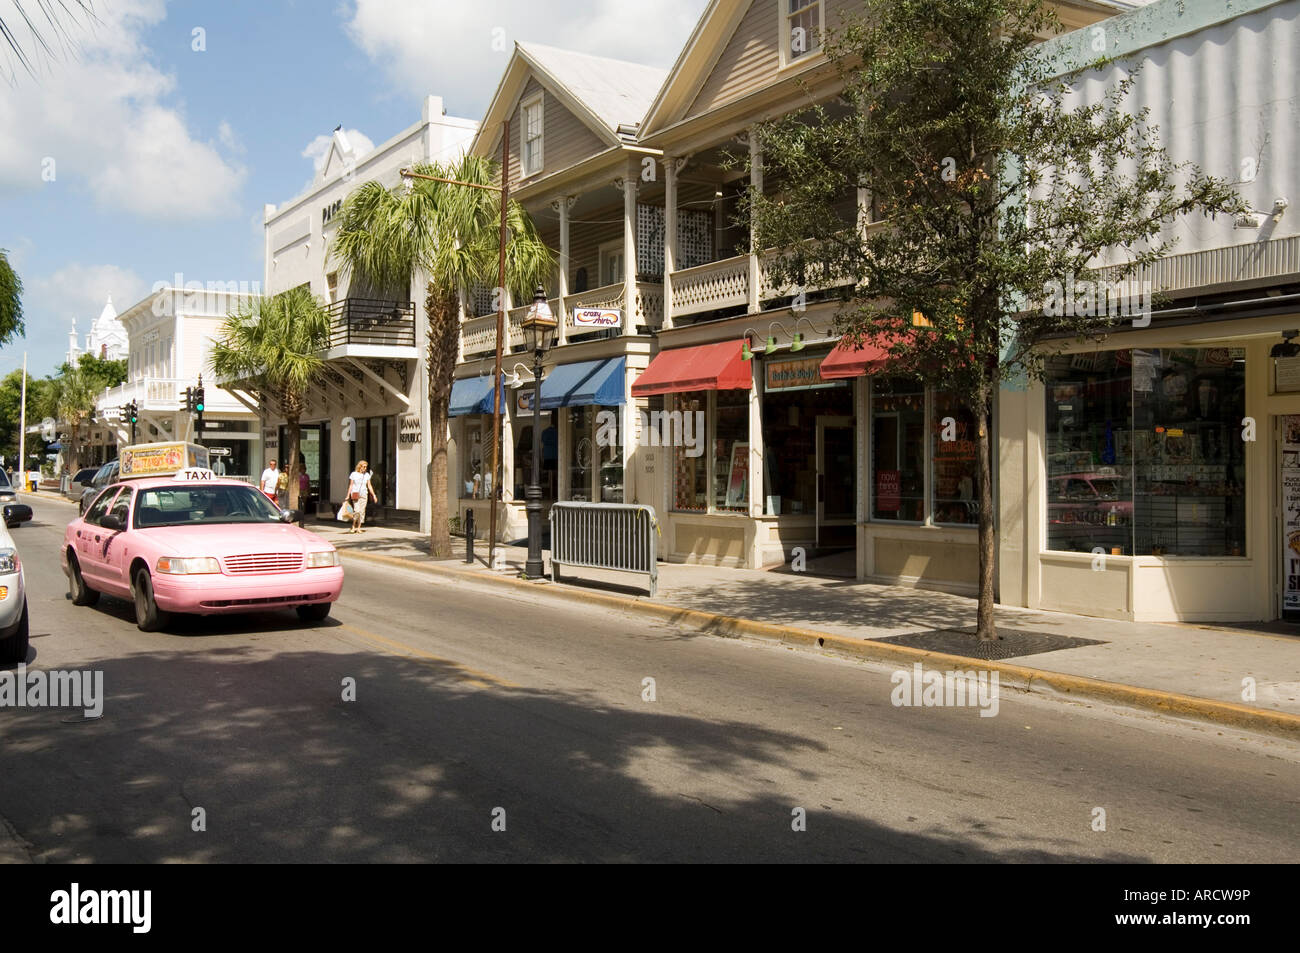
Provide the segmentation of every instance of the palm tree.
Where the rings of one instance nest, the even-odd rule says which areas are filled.
[[[91,0],[10,0],[15,15],[7,20],[0,16],[0,37],[10,49],[12,58],[34,77],[37,60],[42,57],[51,57],[56,53],[51,41],[63,47],[72,44],[67,21],[76,22],[83,14],[88,23],[96,19]],[[20,22],[30,36],[30,52],[21,41],[17,32]],[[16,70],[11,68],[6,78],[12,83],[16,77]],[[37,22],[42,15],[46,22],[42,24]]]
[[[331,252],[354,283],[383,288],[408,287],[416,269],[428,274],[425,302],[428,336],[427,365],[429,401],[431,553],[436,559],[451,557],[447,502],[448,468],[447,463],[448,409],[457,354],[460,291],[478,284],[497,285],[501,196],[496,191],[416,178],[410,187],[391,190],[376,181],[367,182],[349,195],[339,213],[340,223]],[[506,286],[528,299],[534,285],[549,277],[555,256],[539,237],[533,222],[518,204],[511,202],[507,209]],[[416,173],[483,186],[493,186],[498,174],[497,163],[481,157],[466,156],[452,165],[416,165]]]
[[[79,467],[80,447],[82,426],[87,425],[95,412],[98,389],[97,382],[79,366],[65,364],[61,373],[56,377],[50,379],[50,385],[42,400],[44,413],[58,421],[61,427],[66,426],[67,437],[62,449],[65,466],[74,473]]]
[[[258,393],[260,400],[285,419],[287,432],[284,470],[288,475],[289,509],[298,507],[299,422],[306,406],[308,389],[323,367],[322,351],[329,345],[330,322],[324,304],[303,285],[270,297],[251,298],[227,315],[212,349],[211,367],[219,380],[239,380]]]
[[[11,266],[5,249],[0,249],[0,345],[8,343],[15,334],[25,335],[21,298],[23,288],[21,280]]]

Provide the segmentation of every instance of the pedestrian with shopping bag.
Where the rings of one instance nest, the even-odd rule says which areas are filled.
[[[365,531],[363,527],[367,503],[367,499],[377,502],[377,498],[371,485],[372,474],[369,472],[367,460],[359,460],[355,469],[349,476],[349,485],[348,498],[344,505],[350,505],[353,511],[352,520],[353,526],[347,533],[360,533]]]

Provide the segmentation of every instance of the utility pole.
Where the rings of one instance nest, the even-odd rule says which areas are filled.
[[[24,352],[22,385],[21,393],[20,428],[20,450],[19,455],[20,469],[20,485],[26,488],[27,478],[27,466],[25,456],[25,421],[27,378],[27,352]]]

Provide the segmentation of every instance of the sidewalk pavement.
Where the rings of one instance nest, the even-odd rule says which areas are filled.
[[[369,525],[363,534],[348,535],[346,523],[308,523],[348,556],[401,560],[437,572],[503,584],[539,587],[576,600],[647,613],[723,634],[756,636],[883,661],[927,661],[926,668],[947,668],[954,657],[871,640],[937,630],[974,629],[975,599],[945,593],[776,570],[744,570],[660,563],[657,596],[647,597],[646,576],[590,570],[566,570],[558,586],[547,581],[518,582],[527,552],[523,547],[504,546],[507,570],[492,573],[486,566],[488,545],[476,540],[474,564],[466,564],[464,539],[453,537],[454,560],[431,560],[425,535],[405,529]],[[1095,640],[1100,643],[979,664],[1002,670],[1004,684],[1018,681],[1027,690],[1049,690],[1278,733],[1300,740],[1300,626],[1123,622],[1064,613],[999,606],[996,624],[1005,629]],[[1246,696],[1247,679],[1253,679],[1255,698]]]

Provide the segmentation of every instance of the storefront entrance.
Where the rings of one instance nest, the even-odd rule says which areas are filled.
[[[1278,418],[1278,460],[1280,464],[1278,485],[1280,494],[1279,509],[1281,515],[1280,538],[1279,586],[1280,598],[1279,616],[1283,621],[1300,623],[1300,415],[1283,415]]]
[[[300,499],[299,504],[305,513],[314,513],[318,501],[330,501],[329,468],[330,464],[329,441],[329,422],[300,425],[299,445],[300,463],[308,475],[309,487],[306,499]],[[282,425],[279,429],[279,447],[287,449],[287,427]],[[288,459],[282,461],[283,468],[287,469]]]
[[[816,546],[818,553],[854,548],[855,542],[856,473],[855,468],[855,431],[852,416],[817,416],[816,421],[816,457],[817,479],[816,522]]]

